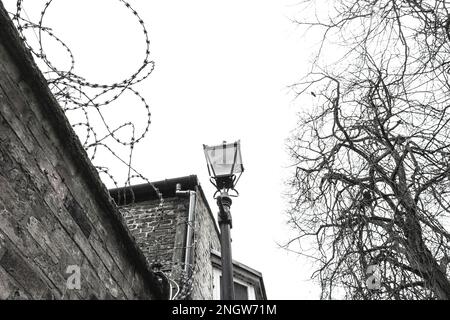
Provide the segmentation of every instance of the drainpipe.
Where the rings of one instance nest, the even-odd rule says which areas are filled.
[[[190,260],[192,249],[193,230],[193,226],[195,219],[195,212],[196,192],[191,190],[181,191],[181,184],[177,182],[176,187],[176,196],[184,197],[189,195],[189,201],[188,222],[187,227],[186,244],[186,248],[184,266],[184,271],[188,272],[188,265],[190,264]]]

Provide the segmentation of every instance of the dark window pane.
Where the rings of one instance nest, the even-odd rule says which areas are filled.
[[[240,283],[234,282],[232,283],[234,284],[235,298],[237,300],[248,300],[248,290],[247,286],[239,284]],[[222,289],[222,276],[220,276],[220,280],[221,288],[220,293],[221,291],[221,299],[223,294]]]
[[[247,286],[234,282],[235,295],[235,299],[238,300],[248,300],[248,293]]]

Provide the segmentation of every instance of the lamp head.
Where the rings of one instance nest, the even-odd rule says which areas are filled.
[[[218,191],[225,191],[232,190],[236,191],[235,187],[244,169],[242,162],[242,159],[240,147],[240,142],[239,140],[230,144],[225,141],[220,145],[211,146],[203,145],[206,160],[211,182],[214,184]]]

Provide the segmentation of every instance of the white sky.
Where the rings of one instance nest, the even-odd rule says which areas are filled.
[[[245,171],[237,187],[241,196],[235,199],[232,207],[233,223],[233,258],[263,273],[268,299],[318,299],[319,287],[309,279],[311,272],[309,261],[278,248],[277,244],[287,240],[285,202],[282,198],[283,181],[287,176],[288,159],[285,150],[285,140],[295,125],[295,114],[301,107],[293,99],[286,87],[299,79],[307,67],[310,54],[302,39],[300,30],[288,20],[296,15],[295,0],[251,0],[241,1],[173,0],[167,1],[135,0],[130,2],[144,20],[149,32],[151,57],[157,65],[153,73],[138,89],[148,102],[152,113],[152,122],[149,135],[135,149],[134,166],[152,181],[194,174],[198,176],[212,208],[217,210],[212,195],[214,190],[208,179],[202,144],[213,144],[240,139]],[[121,76],[135,70],[143,56],[143,37],[138,23],[119,1],[103,0],[54,1],[48,12],[48,23],[56,34],[63,38],[74,52],[79,73],[93,80],[120,80]],[[137,105],[131,100],[114,107],[108,115],[114,121],[141,114],[132,111]],[[43,1],[25,1],[26,11],[34,21],[40,10],[33,6]],[[7,9],[14,10],[16,0],[3,0]],[[55,49],[54,56],[60,58],[62,53]]]

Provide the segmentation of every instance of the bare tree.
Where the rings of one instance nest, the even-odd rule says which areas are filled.
[[[298,127],[288,143],[296,171],[289,183],[291,206],[289,212],[289,222],[296,232],[286,246],[316,260],[317,270],[313,275],[321,281],[323,298],[332,298],[341,293],[351,299],[450,299],[449,263],[450,169],[450,85],[449,81],[450,61],[450,13],[445,0],[338,0],[322,1],[306,0],[303,13],[315,11],[313,22],[303,18],[296,22],[303,26],[321,30],[323,38],[310,73],[304,80],[292,86],[296,94],[309,97],[309,105],[301,113]],[[378,272],[372,276],[371,266],[377,266]]]

